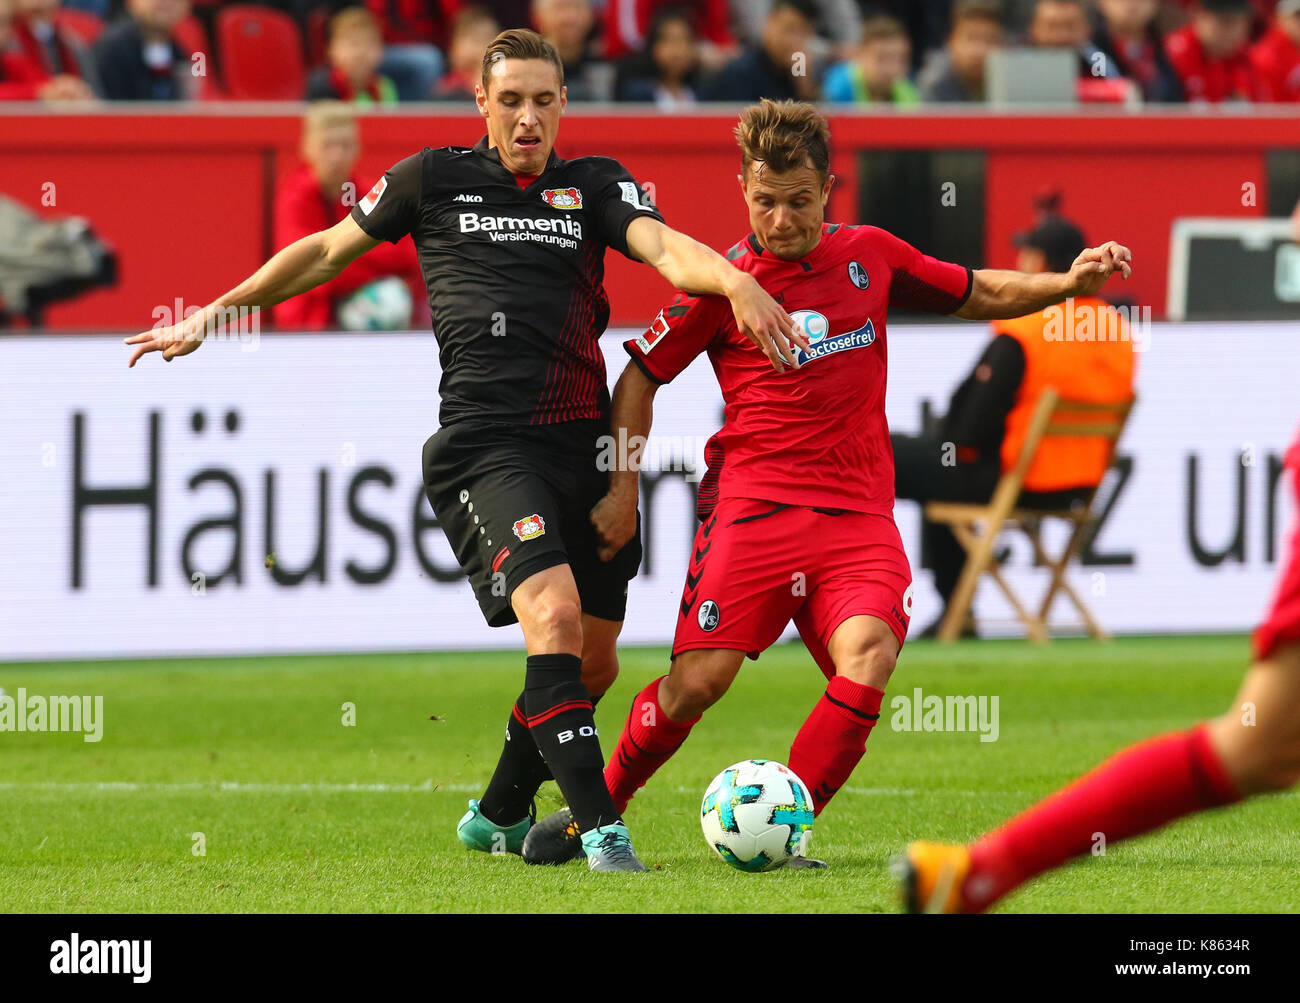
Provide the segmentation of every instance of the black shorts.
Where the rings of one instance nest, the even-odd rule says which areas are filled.
[[[437,519],[471,584],[488,625],[496,627],[518,622],[510,601],[514,589],[529,577],[552,566],[568,563],[576,581],[583,612],[603,619],[623,621],[626,609],[627,584],[636,574],[642,557],[639,517],[636,535],[607,563],[598,558],[598,540],[588,513],[608,490],[609,473],[598,466],[599,438],[609,434],[608,422],[592,420],[533,426],[514,426],[459,422],[442,428],[426,441],[423,451],[424,487]]]

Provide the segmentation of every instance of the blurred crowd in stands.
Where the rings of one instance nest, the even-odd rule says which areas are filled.
[[[0,99],[132,101],[333,99],[364,105],[471,99],[486,46],[500,29],[531,25],[555,45],[564,61],[569,101],[637,102],[675,111],[698,102],[751,102],[762,97],[803,99],[858,106],[984,101],[987,59],[992,51],[1011,47],[1066,48],[1079,54],[1079,98],[1086,101],[1209,102],[1300,102],[1300,0],[353,0],[341,3],[294,0],[262,4],[167,0],[0,0]]]

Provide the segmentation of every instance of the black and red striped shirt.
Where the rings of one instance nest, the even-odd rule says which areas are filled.
[[[630,257],[624,233],[638,215],[663,219],[635,180],[615,159],[594,156],[565,161],[552,152],[543,173],[525,186],[503,164],[484,136],[474,147],[427,148],[393,166],[353,209],[351,216],[370,237],[395,242],[410,232],[414,240],[428,292],[442,369],[440,421],[444,425],[468,419],[511,424],[541,424],[608,417],[609,395],[599,339],[609,320],[609,302],[603,286],[605,249],[612,248]]]

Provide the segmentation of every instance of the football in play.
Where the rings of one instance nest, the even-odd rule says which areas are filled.
[[[803,852],[814,821],[812,797],[807,787],[792,770],[774,761],[756,759],[741,762],[729,767],[717,776],[706,791],[701,807],[701,822],[706,840],[724,861],[736,868],[749,872],[771,870],[785,865],[792,856]]]

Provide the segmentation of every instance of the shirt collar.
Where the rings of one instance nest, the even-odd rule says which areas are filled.
[[[485,133],[473,148],[474,152],[485,159],[500,166],[504,169],[504,165],[501,162],[498,149],[489,146],[489,138]],[[552,147],[552,149],[542,173],[550,170],[558,166],[563,162]]]
[[[825,220],[822,225],[822,235],[816,246],[803,258],[792,260],[778,258],[765,250],[752,230],[745,240],[750,250],[756,257],[766,261],[793,266],[800,266],[805,272],[810,270],[818,264],[824,252],[828,237],[839,229],[839,225],[826,223]]]

